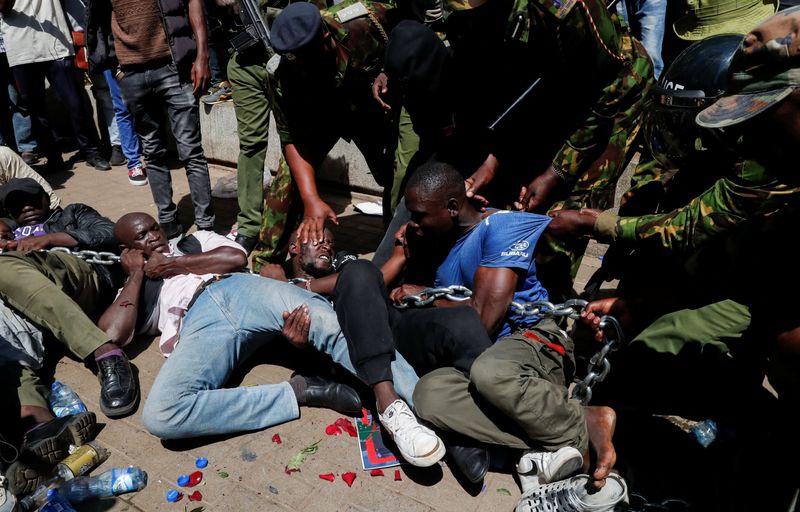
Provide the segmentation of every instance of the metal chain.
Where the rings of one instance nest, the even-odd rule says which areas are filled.
[[[611,367],[608,355],[624,346],[625,340],[621,327],[616,318],[610,315],[603,315],[599,327],[603,334],[603,347],[589,359],[587,375],[583,379],[575,380],[575,385],[572,391],[571,398],[577,400],[583,405],[588,404],[592,397],[592,390],[594,385],[604,380],[610,371]],[[558,305],[548,301],[537,301],[524,303],[512,302],[510,306],[511,312],[521,316],[536,316],[540,318],[569,318],[575,320],[579,319],[581,313],[589,302],[582,299],[570,299]],[[473,295],[470,290],[462,286],[453,286],[445,288],[428,288],[418,295],[412,295],[404,297],[402,306],[397,306],[402,309],[412,306],[418,307],[427,305],[439,298],[446,298],[452,300],[465,300]],[[457,288],[461,295],[456,299],[452,299],[449,294],[451,288]]]
[[[472,291],[465,286],[457,285],[450,285],[452,286],[433,288],[426,288],[416,295],[409,295],[402,298],[402,303],[394,306],[399,309],[405,309],[411,307],[423,307],[429,305],[436,300],[442,298],[453,301],[460,302],[468,300],[472,297]]]
[[[120,257],[114,253],[108,252],[85,250],[77,251],[64,247],[53,247],[46,250],[50,252],[59,252],[72,255],[89,263],[91,263],[108,266],[116,264],[120,261]]]

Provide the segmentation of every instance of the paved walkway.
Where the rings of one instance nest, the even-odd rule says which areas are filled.
[[[113,454],[95,473],[114,466],[138,465],[149,473],[149,485],[142,492],[96,503],[85,510],[190,511],[201,505],[207,510],[228,511],[295,510],[304,512],[358,510],[405,511],[451,510],[460,512],[513,509],[519,496],[518,486],[509,472],[491,472],[484,489],[464,490],[445,465],[424,471],[401,467],[402,481],[394,481],[392,470],[382,477],[373,477],[361,470],[356,440],[347,436],[331,437],[325,435],[324,428],[341,416],[329,410],[302,408],[299,420],[262,431],[225,438],[166,446],[143,429],[139,412],[122,420],[108,420],[99,410],[97,379],[80,363],[64,358],[57,369],[57,378],[73,386],[104,426],[97,439]],[[129,186],[123,167],[101,173],[78,163],[74,170],[47,177],[65,203],[86,202],[114,220],[128,211],[155,212],[149,188]],[[355,197],[331,196],[330,200],[340,218],[337,241],[341,248],[363,254],[371,252],[382,234],[380,218],[355,214],[352,203],[375,198],[357,195]],[[204,485],[197,488],[203,495],[202,503],[189,503],[185,497],[180,503],[166,503],[165,491],[176,487],[177,475],[192,472],[196,456],[209,458]],[[142,393],[146,397],[163,360],[153,339],[139,339],[134,341],[129,351],[138,370]],[[291,369],[273,364],[256,364],[244,377],[240,385],[281,382],[291,375]],[[174,170],[175,194],[185,224],[191,221],[191,205],[184,171]],[[300,473],[284,474],[284,467],[290,457],[307,445],[322,439],[318,453],[308,458]],[[235,220],[236,201],[216,200],[218,232],[225,234]],[[352,470],[358,475],[351,489],[338,475]],[[230,177],[230,170],[212,169],[212,185],[221,178]],[[317,475],[332,472],[338,476],[332,484]],[[274,434],[279,434],[283,442],[279,445],[271,441]],[[281,352],[294,350],[287,345],[278,347]]]

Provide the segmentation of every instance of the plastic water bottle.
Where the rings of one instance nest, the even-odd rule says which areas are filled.
[[[58,476],[68,481],[76,477],[84,475],[92,469],[109,458],[109,451],[96,442],[90,442],[76,448],[63,460],[55,467],[54,476]]]
[[[60,418],[65,416],[77,414],[88,410],[77,394],[69,386],[58,381],[54,381],[51,387],[51,392],[49,396],[50,407],[55,415]]]
[[[147,485],[147,474],[139,468],[131,466],[126,468],[114,468],[105,472],[98,476],[88,477],[77,477],[64,484],[60,490],[61,494],[73,504],[94,498],[104,498],[141,490]]]
[[[30,512],[36,510],[47,502],[49,498],[49,492],[61,486],[65,482],[60,477],[56,477],[50,479],[36,488],[32,493],[18,501],[18,510],[22,512]]]
[[[61,496],[58,489],[49,489],[47,496],[47,501],[39,510],[39,512],[76,512],[74,508],[72,508],[69,502]]]
[[[715,421],[708,419],[697,424],[693,427],[690,430],[691,435],[696,439],[699,444],[706,448],[715,440],[718,433],[718,427]]]

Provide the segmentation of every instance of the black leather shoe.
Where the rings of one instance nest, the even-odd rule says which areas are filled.
[[[97,170],[104,171],[111,170],[111,165],[106,159],[99,155],[95,155],[93,156],[87,156],[86,161],[87,165],[94,167]]]
[[[243,235],[236,235],[235,242],[241,246],[245,249],[248,255],[251,253],[254,247],[257,242],[256,238]]]
[[[462,446],[446,444],[448,460],[452,468],[458,469],[471,483],[478,483],[482,481],[488,472],[490,464],[490,456],[488,451],[484,448]]]
[[[69,449],[70,445],[80,446],[92,440],[96,433],[96,415],[92,412],[83,412],[77,414],[54,419],[29,432],[25,437],[18,460],[9,467],[6,475],[8,479],[9,489],[12,494],[21,495],[31,493],[50,476],[55,465],[69,455]]]
[[[314,377],[305,377],[307,384],[307,388],[305,394],[305,399],[303,405],[314,407],[325,407],[350,416],[360,415],[362,410],[362,405],[360,397],[353,388],[347,385],[331,381],[316,376]]]
[[[182,224],[177,219],[170,222],[160,223],[162,230],[169,241],[170,240],[177,237],[183,234],[184,228]]]
[[[100,401],[100,408],[107,417],[117,417],[126,415],[135,410],[139,399],[139,389],[127,357],[115,355],[100,359],[97,363],[99,370],[98,376],[101,384]]]
[[[111,149],[110,157],[108,162],[113,166],[121,166],[126,164],[127,160],[123,154],[121,146],[117,145],[113,145]]]

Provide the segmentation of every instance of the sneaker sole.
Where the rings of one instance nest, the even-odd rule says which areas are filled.
[[[109,418],[116,418],[128,415],[132,412],[138,407],[140,399],[140,391],[137,384],[137,389],[136,394],[133,401],[127,406],[118,408],[110,409],[106,407],[102,404],[102,399],[100,406],[101,411]]]
[[[570,477],[581,470],[583,466],[583,458],[579,452],[575,449],[575,455],[569,458],[563,462],[556,472],[555,472],[547,483],[560,481]]]
[[[80,446],[93,439],[96,432],[96,415],[92,412],[86,412],[75,415],[74,420],[63,425],[60,431],[49,437],[42,439],[31,445],[27,445],[20,455],[20,459],[9,467],[7,474],[9,489],[13,494],[18,495],[28,494],[32,492],[48,478],[54,466],[68,455],[70,445]]]
[[[137,181],[129,179],[129,183],[134,186],[143,186],[148,184],[148,181],[146,180],[141,181]]]
[[[428,455],[420,457],[412,457],[401,453],[404,460],[417,467],[429,467],[439,462],[446,455],[446,448],[440,439],[436,449]]]

